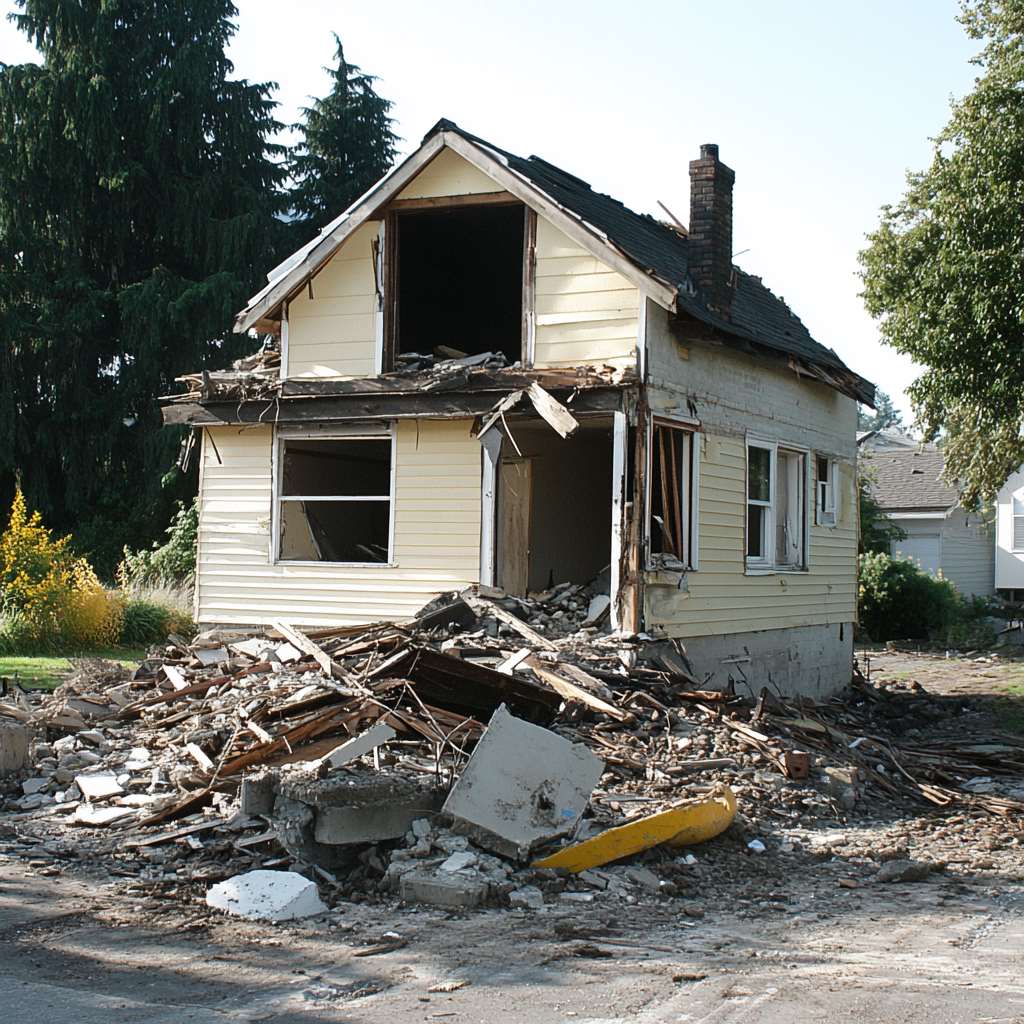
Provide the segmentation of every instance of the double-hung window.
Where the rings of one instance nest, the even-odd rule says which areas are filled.
[[[699,465],[699,446],[692,426],[656,419],[651,428],[647,545],[648,549],[648,565],[653,568],[668,567],[683,570],[696,569],[696,494]]]
[[[1024,494],[1015,494],[1012,500],[1012,550],[1016,552],[1024,552]]]
[[[342,564],[385,564],[391,562],[394,446],[390,432],[376,435],[327,437],[311,436],[284,436],[277,439],[276,556],[280,561],[323,562]]]
[[[806,494],[807,453],[752,439],[747,443],[746,562],[750,569],[802,569],[806,567],[807,506]]]
[[[836,461],[825,456],[815,455],[815,521],[820,526],[835,526],[838,521],[838,473]]]

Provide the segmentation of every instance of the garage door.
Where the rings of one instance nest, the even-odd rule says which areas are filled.
[[[940,536],[936,534],[922,534],[913,536],[892,543],[893,557],[913,560],[925,571],[934,574],[940,569]]]

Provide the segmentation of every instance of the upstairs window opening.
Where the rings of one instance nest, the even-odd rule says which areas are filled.
[[[396,355],[415,353],[445,358],[503,352],[508,366],[523,359],[523,268],[526,209],[520,204],[454,207],[401,213],[395,219],[396,231],[395,270],[397,278],[394,339]]]

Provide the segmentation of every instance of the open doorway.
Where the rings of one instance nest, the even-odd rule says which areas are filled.
[[[564,582],[586,583],[607,567],[611,559],[612,423],[606,420],[595,422],[584,421],[574,436],[564,440],[543,423],[511,423],[515,446],[506,438],[498,468],[495,582],[508,593],[522,597]]]
[[[519,203],[403,211],[395,217],[397,293],[394,330],[395,354],[443,354],[451,350],[468,355],[502,352],[510,365],[522,359],[522,313],[525,207]]]

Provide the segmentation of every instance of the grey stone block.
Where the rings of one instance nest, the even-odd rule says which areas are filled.
[[[470,908],[479,906],[485,902],[489,895],[489,887],[486,882],[451,874],[440,877],[436,875],[414,871],[402,875],[399,884],[400,895],[405,901],[424,903],[447,907]]]
[[[20,723],[5,721],[0,721],[0,776],[20,771],[30,764],[29,749],[32,737],[32,731]]]

